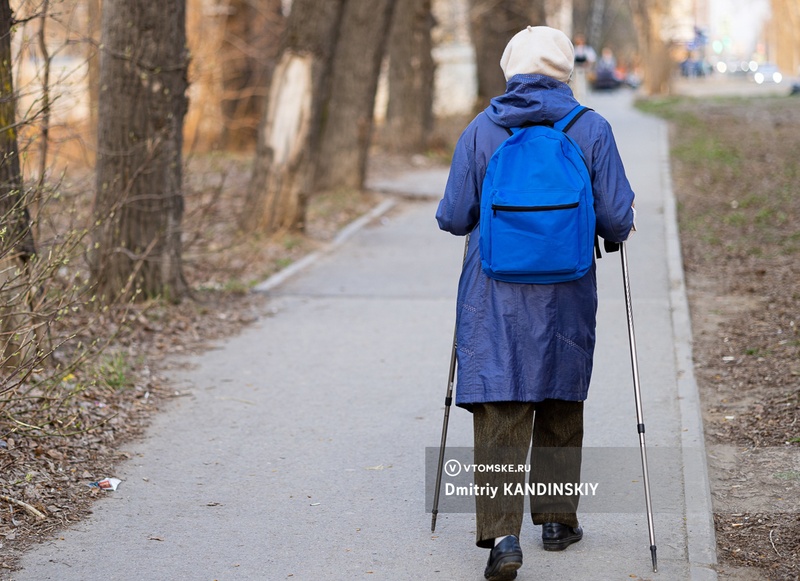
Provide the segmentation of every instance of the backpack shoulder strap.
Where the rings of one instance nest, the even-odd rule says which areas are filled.
[[[582,115],[591,109],[581,105],[578,105],[563,118],[554,124],[554,128],[563,132],[566,133]]]
[[[554,128],[561,131],[566,134],[569,130],[581,116],[591,109],[581,105],[577,105],[574,109],[558,122],[554,124]],[[602,255],[599,242],[599,238],[595,233],[594,242],[594,253],[596,258],[598,259],[602,258]],[[587,164],[587,170],[589,169]]]

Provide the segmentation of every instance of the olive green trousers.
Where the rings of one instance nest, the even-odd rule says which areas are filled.
[[[488,493],[476,494],[477,546],[491,549],[495,537],[510,535],[519,536],[523,518],[525,497],[529,497],[533,523],[537,525],[554,522],[574,527],[578,527],[577,510],[579,495],[552,494],[553,483],[579,483],[583,434],[583,402],[555,400],[546,400],[536,403],[512,402],[473,404],[475,485],[486,491],[495,490],[494,495]]]

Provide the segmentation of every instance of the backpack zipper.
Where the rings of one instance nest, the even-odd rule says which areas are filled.
[[[496,212],[497,210],[513,212],[525,212],[548,211],[570,209],[576,208],[580,205],[578,201],[573,203],[547,206],[512,206],[493,204],[491,205],[491,209]]]

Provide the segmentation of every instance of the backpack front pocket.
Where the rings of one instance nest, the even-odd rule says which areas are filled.
[[[529,192],[492,192],[492,200],[489,230],[491,251],[489,266],[495,273],[508,275],[521,274],[533,271],[544,274],[563,274],[577,271],[580,260],[580,238],[577,233],[580,225],[579,191],[559,191],[540,190]]]

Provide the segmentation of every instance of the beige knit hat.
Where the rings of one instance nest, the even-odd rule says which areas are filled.
[[[542,74],[556,79],[563,82],[568,82],[572,73],[574,64],[574,48],[568,37],[562,32],[556,29],[544,26],[529,26],[512,37],[506,47],[500,61],[501,67],[507,80],[517,74]]]

